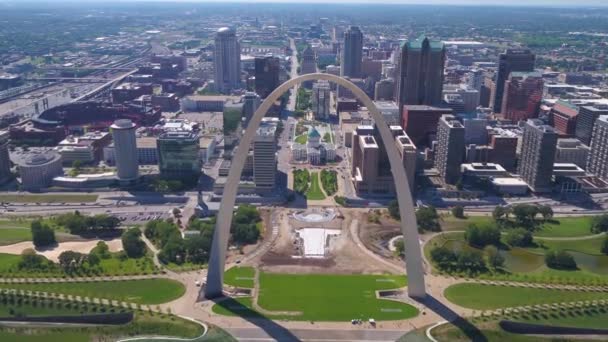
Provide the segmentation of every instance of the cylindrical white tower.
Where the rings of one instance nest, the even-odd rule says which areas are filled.
[[[114,144],[117,173],[119,180],[135,180],[138,176],[138,162],[135,130],[136,126],[130,119],[121,119],[115,121],[111,128]]]

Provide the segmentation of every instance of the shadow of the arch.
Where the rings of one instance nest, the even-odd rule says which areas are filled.
[[[285,82],[272,92],[261,104],[252,117],[236,151],[229,172],[217,218],[209,263],[206,289],[204,295],[208,298],[215,298],[223,295],[223,278],[231,224],[239,183],[248,152],[261,121],[275,101],[283,94],[295,86],[307,81],[326,80],[337,84],[350,90],[357,99],[367,108],[375,122],[386,150],[394,179],[401,219],[401,231],[406,238],[405,254],[408,279],[408,295],[413,298],[422,298],[426,297],[422,259],[418,232],[414,208],[405,170],[393,136],[382,114],[364,91],[348,80],[331,74],[316,73],[298,76]]]

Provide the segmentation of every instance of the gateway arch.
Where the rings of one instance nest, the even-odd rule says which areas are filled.
[[[388,125],[382,115],[373,102],[363,91],[350,81],[335,75],[323,73],[315,73],[298,76],[285,82],[272,92],[261,104],[252,117],[236,151],[233,157],[217,218],[210,256],[206,285],[204,289],[206,298],[215,298],[223,295],[223,278],[233,212],[239,183],[248,152],[262,119],[275,101],[284,93],[295,86],[307,81],[326,80],[347,88],[367,107],[376,124],[387,152],[395,184],[401,219],[401,230],[405,239],[405,248],[406,268],[408,279],[408,295],[413,298],[423,299],[426,295],[422,259],[418,231],[413,202],[405,170],[402,163],[401,158]]]

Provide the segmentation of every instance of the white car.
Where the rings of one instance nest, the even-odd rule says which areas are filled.
[[[201,282],[198,280],[196,280],[195,283],[196,286],[199,287],[201,286]]]

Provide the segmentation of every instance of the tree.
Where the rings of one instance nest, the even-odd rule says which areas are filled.
[[[440,231],[441,229],[438,221],[439,217],[435,208],[431,206],[427,207],[422,207],[416,211],[416,217],[419,228],[419,230],[426,231]]]
[[[72,251],[64,251],[59,255],[58,259],[59,263],[63,270],[67,273],[71,273],[78,269],[86,259],[88,257],[84,254]]]
[[[530,230],[534,229],[536,225],[535,218],[539,212],[539,208],[535,205],[523,204],[518,204],[512,207],[512,211],[515,217],[516,221],[518,225]]]
[[[602,243],[601,249],[601,253],[608,255],[608,236],[606,237],[605,237]]]
[[[123,233],[121,238],[124,250],[126,254],[129,258],[139,258],[145,255],[146,251],[146,246],[143,240],[141,240],[141,231],[137,228],[133,228],[127,230]]]
[[[508,231],[504,239],[504,241],[509,245],[515,247],[526,247],[532,245],[533,241],[533,236],[531,232],[523,228],[518,228]]]
[[[21,259],[17,265],[18,269],[22,269],[30,271],[43,271],[49,269],[53,266],[52,262],[51,262],[44,257],[40,255],[36,254],[34,250],[30,248],[23,250],[21,255]]]
[[[89,256],[94,255],[101,259],[107,259],[111,258],[111,254],[110,254],[108,245],[103,241],[99,241],[96,246],[90,251]]]
[[[549,251],[545,256],[545,262],[548,267],[556,269],[565,270],[572,270],[577,269],[577,265],[575,260],[572,255],[565,251]]]
[[[404,240],[402,237],[401,239],[397,239],[394,243],[395,249],[398,255],[400,256],[404,255],[405,248],[404,244]]]
[[[393,200],[389,202],[388,207],[389,215],[393,218],[397,220],[401,220],[400,219],[399,205],[397,200]]]
[[[473,250],[469,250],[465,249],[459,253],[457,261],[458,268],[463,271],[466,271],[470,273],[475,273],[483,271],[485,268],[485,264],[481,253]]]
[[[498,221],[503,219],[506,215],[506,211],[504,207],[502,206],[496,206],[494,210],[493,211],[492,215],[495,221]]]
[[[452,208],[451,212],[454,217],[463,219],[464,218],[465,218],[464,212],[464,208],[461,206],[456,206]]]
[[[491,226],[479,226],[475,224],[471,224],[467,228],[465,232],[465,239],[471,246],[480,247],[484,247],[488,245],[496,245],[496,246],[500,244],[500,238],[501,234],[499,229],[495,227]]]
[[[56,240],[54,230],[47,225],[42,223],[39,219],[31,223],[31,231],[32,235],[33,243],[36,248],[44,247],[56,244]]]
[[[490,245],[491,246],[486,246],[484,249],[484,255],[486,264],[488,268],[494,270],[502,268],[504,265],[505,260],[503,256],[499,253],[498,249],[494,246]]]
[[[430,253],[431,259],[440,269],[446,269],[451,267],[457,260],[457,255],[450,249],[444,246],[439,246],[441,247],[436,247],[432,249]]]
[[[595,233],[599,233],[608,231],[608,214],[605,214],[593,217],[591,227],[592,232]]]
[[[554,213],[552,208],[548,205],[541,205],[539,206],[538,207],[538,212],[542,215],[544,220],[549,220],[552,218],[553,218]]]
[[[255,206],[249,205],[240,205],[237,210],[234,217],[231,228],[232,239],[235,243],[246,244],[255,243],[259,239],[260,233],[257,223],[261,222],[261,218]]]

